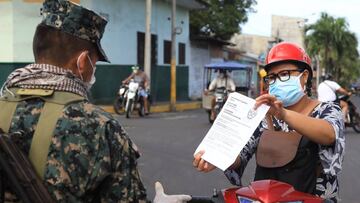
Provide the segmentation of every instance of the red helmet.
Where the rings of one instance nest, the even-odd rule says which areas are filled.
[[[268,72],[270,68],[274,65],[279,63],[286,62],[294,63],[298,66],[302,66],[298,68],[304,68],[308,70],[309,71],[309,75],[306,86],[307,92],[309,96],[311,95],[311,91],[313,72],[311,66],[311,60],[310,58],[304,50],[299,46],[293,43],[286,42],[282,42],[278,44],[271,48],[266,58],[266,64],[264,68]]]
[[[282,42],[272,47],[268,54],[266,58],[266,61],[265,70],[267,70],[273,65],[276,63],[283,62],[295,62],[304,64],[312,73],[311,66],[311,60],[310,58],[302,48],[295,44],[287,42]]]

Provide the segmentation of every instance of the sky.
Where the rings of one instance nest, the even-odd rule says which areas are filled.
[[[308,19],[308,23],[313,23],[320,18],[320,13],[325,12],[334,17],[342,17],[346,19],[349,25],[349,30],[356,33],[359,43],[360,41],[360,0],[257,0],[257,5],[253,6],[257,13],[250,13],[248,16],[248,22],[241,25],[242,33],[249,34],[253,34],[267,36],[271,36],[271,15],[277,15],[303,18]]]

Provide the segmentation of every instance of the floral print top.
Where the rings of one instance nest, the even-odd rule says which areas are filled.
[[[320,160],[323,170],[319,177],[317,179],[315,194],[325,199],[337,202],[338,196],[339,186],[337,178],[337,174],[341,171],[345,150],[344,122],[341,108],[335,102],[322,102],[312,111],[311,116],[315,118],[323,119],[330,123],[334,130],[336,136],[336,140],[334,144],[330,146],[319,145],[319,154]],[[225,171],[225,174],[232,184],[241,186],[241,177],[249,160],[251,159],[256,150],[263,130],[268,128],[265,120],[259,126],[244,148],[240,153],[241,165],[235,169],[229,169]],[[289,129],[288,125],[282,121],[278,121],[283,131],[287,132]]]

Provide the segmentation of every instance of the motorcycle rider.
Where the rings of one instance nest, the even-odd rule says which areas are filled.
[[[346,101],[340,100],[338,98],[336,94],[337,93],[347,96],[351,96],[353,94],[352,93],[341,87],[337,82],[333,81],[333,77],[330,73],[326,74],[324,78],[325,80],[319,84],[317,91],[318,95],[318,100],[322,102],[331,101],[333,101],[339,103],[343,113],[345,120],[345,122],[350,122],[347,120],[347,116],[349,107]]]
[[[139,96],[140,96],[143,98],[145,113],[147,116],[149,113],[149,108],[148,99],[149,93],[148,95],[150,82],[148,77],[145,72],[136,65],[132,67],[132,72],[130,76],[124,80],[123,79],[122,83],[126,84],[130,82],[131,78],[132,79],[136,82],[140,84],[138,85],[141,87],[138,92]]]
[[[241,185],[241,177],[248,162],[256,152],[256,164],[255,180],[273,179],[289,183],[297,190],[313,194],[337,203],[339,187],[337,175],[341,170],[345,147],[344,124],[340,107],[332,102],[322,102],[310,98],[312,74],[311,60],[302,48],[292,43],[283,42],[274,46],[267,56],[265,68],[267,75],[264,79],[269,86],[269,94],[265,94],[256,98],[255,109],[262,104],[266,104],[270,106],[267,116],[260,124],[233,164],[224,172],[232,184]],[[200,171],[207,172],[214,170],[215,166],[200,158],[206,152],[202,151],[194,155],[193,165]],[[295,144],[293,149],[290,143]]]
[[[209,86],[207,90],[205,90],[205,95],[208,95],[208,92],[213,91],[218,88],[225,87],[227,91],[232,92],[234,92],[236,88],[235,84],[232,78],[228,75],[226,70],[222,69],[220,69],[219,68],[217,77],[214,79],[212,81]],[[210,119],[213,120],[215,119],[215,112],[214,108],[216,103],[215,100],[216,99],[214,95],[211,99],[211,114]]]

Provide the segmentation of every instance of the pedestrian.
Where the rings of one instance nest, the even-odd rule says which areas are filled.
[[[224,173],[234,185],[241,185],[241,177],[248,162],[255,153],[256,155],[256,163],[255,180],[273,179],[289,183],[297,190],[316,195],[334,202],[338,200],[339,185],[337,175],[341,171],[345,148],[344,125],[340,107],[332,102],[323,102],[310,98],[312,77],[313,73],[310,58],[303,49],[293,43],[283,42],[274,46],[268,53],[265,68],[267,74],[264,79],[269,88],[269,94],[265,94],[256,98],[255,108],[265,103],[270,106],[267,116],[260,124],[233,164]],[[200,158],[205,152],[203,151],[194,155],[193,165],[200,171],[207,172],[214,170],[214,166]]]
[[[130,202],[139,203],[147,201],[146,191],[139,174],[137,166],[138,150],[118,121],[99,107],[91,103],[88,98],[88,93],[95,80],[96,61],[110,62],[100,44],[107,22],[104,18],[92,11],[66,0],[44,0],[42,11],[43,20],[36,28],[33,40],[33,51],[36,63],[15,70],[9,76],[1,89],[0,106],[0,127],[20,143],[20,148],[29,155],[30,160],[40,178],[53,199],[57,202]],[[161,185],[157,184],[157,199],[168,199],[170,203],[172,197],[179,202],[189,200],[190,196],[165,196]],[[6,202],[18,200],[16,196],[11,195],[11,191],[7,191]]]

